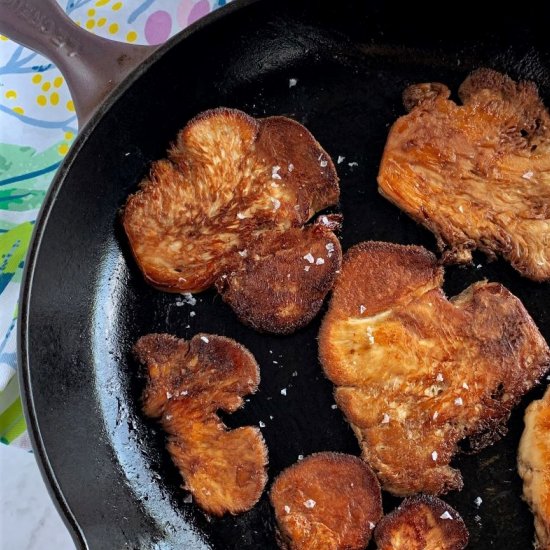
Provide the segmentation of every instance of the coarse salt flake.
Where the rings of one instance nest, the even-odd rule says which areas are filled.
[[[274,179],[281,180],[282,179],[279,173],[278,172],[280,171],[281,167],[277,165],[272,167],[272,172],[271,176],[273,180]]]
[[[444,380],[443,377],[444,376],[440,373],[438,373],[436,377],[436,381],[441,382]]]
[[[456,406],[462,406],[463,404],[463,399],[459,397],[460,398],[456,398],[454,402]]]
[[[320,257],[316,259],[315,264],[317,265],[321,265],[325,263],[325,260],[322,258]]]
[[[367,337],[370,345],[372,345],[375,343],[375,339],[373,333],[372,334],[372,329],[371,327],[367,327],[366,331],[367,333]]]
[[[364,305],[360,305],[359,308],[360,314],[364,313],[366,311],[366,307]]]
[[[332,404],[334,405],[331,405],[331,409],[337,409],[337,405],[336,404]]]
[[[196,305],[197,301],[195,297],[190,293],[183,293],[181,296],[182,301],[187,304],[191,306],[192,306]]]
[[[245,215],[243,213],[239,212],[237,214],[237,218],[241,220],[244,219],[245,219]]]
[[[339,155],[337,159],[337,164],[341,164],[345,159],[345,157],[340,155]]]
[[[309,499],[304,502],[304,506],[309,509],[311,509],[315,507],[316,503],[317,502],[312,499]]]
[[[298,459],[299,461],[303,460],[304,457],[301,453],[299,456],[298,454]]]
[[[347,164],[349,165],[347,166],[352,167],[356,167],[358,166],[358,162],[351,162]]]
[[[289,88],[291,88],[297,85],[298,80],[295,78],[290,78],[289,81]]]
[[[166,393],[166,397],[167,399],[171,399],[172,397],[172,393],[171,393],[167,391]]]
[[[309,271],[311,266],[307,265],[304,267],[304,271],[308,272]]]
[[[294,166],[291,162],[288,166],[288,171],[291,172],[294,170]]]
[[[439,415],[438,411],[435,411],[432,418],[434,419],[432,420],[436,420],[437,419]]]
[[[248,253],[247,250],[241,250],[243,251],[238,251],[238,254],[242,257],[247,257]]]
[[[189,314],[191,318],[192,317],[196,316],[196,312],[195,311],[191,311]]]
[[[284,508],[285,513],[288,513],[286,514],[290,513],[291,509],[290,508],[288,505],[285,505]]]
[[[531,171],[526,171],[522,176],[523,179],[530,180],[533,176],[535,174]]]
[[[266,426],[264,422],[263,421],[259,421],[259,426],[260,428],[264,428]]]
[[[432,459],[433,461],[437,461],[438,455],[437,451],[433,451],[431,454]]]
[[[381,422],[383,424],[388,424],[390,421],[390,416],[386,413],[385,413]]]
[[[320,166],[323,168],[327,166],[328,165],[328,161],[324,160],[323,159],[320,163]]]
[[[310,251],[309,253],[304,256],[303,259],[304,259],[310,263],[313,264],[315,260],[313,255],[312,255]]]
[[[369,529],[372,530],[375,528],[375,523],[374,523],[371,521],[369,521]]]
[[[462,387],[467,390],[469,390],[469,385],[465,382],[463,382]]]
[[[447,511],[444,512],[444,513],[440,515],[440,519],[451,520],[453,519],[452,515]]]
[[[475,504],[478,508],[482,503],[483,501],[481,497],[479,495],[474,501]]]
[[[201,338],[200,338],[203,342],[208,343],[209,343],[209,339],[205,336],[201,336]]]
[[[287,394],[287,390],[288,389],[284,388],[282,390],[281,388],[281,392],[280,390],[281,395],[286,396]]]
[[[270,197],[271,200],[273,204],[274,209],[276,210],[280,208],[281,204],[280,200],[276,198],[272,197]]]

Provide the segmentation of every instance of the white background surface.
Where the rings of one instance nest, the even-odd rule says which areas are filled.
[[[50,498],[40,473],[33,454],[0,444],[0,550],[74,550],[75,546]]]

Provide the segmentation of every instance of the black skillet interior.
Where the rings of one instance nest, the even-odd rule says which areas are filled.
[[[332,386],[324,377],[318,363],[316,337],[322,315],[295,335],[284,337],[261,335],[241,325],[213,291],[199,295],[195,305],[183,303],[180,296],[159,292],[144,283],[131,258],[119,224],[118,211],[148,169],[150,161],[160,158],[185,122],[203,109],[221,106],[237,107],[255,116],[285,114],[305,124],[335,159],[340,155],[341,209],[346,219],[341,237],[344,249],[366,239],[422,244],[435,251],[434,237],[377,194],[376,173],[389,126],[402,113],[401,92],[408,83],[437,80],[456,88],[471,69],[487,66],[536,81],[550,105],[549,53],[544,14],[527,11],[474,13],[472,6],[463,6],[452,16],[409,4],[407,9],[382,2],[349,1],[306,3],[293,0],[261,1],[227,8],[185,39],[178,37],[157,61],[149,65],[79,140],[58,177],[33,246],[22,312],[22,376],[30,423],[46,475],[72,526],[91,548],[172,548],[261,549],[276,548],[273,519],[266,493],[252,511],[236,517],[208,518],[187,501],[179,476],[164,448],[162,431],[140,413],[140,395],[145,382],[129,351],[139,335],[164,331],[188,338],[200,331],[228,335],[250,348],[261,366],[261,387],[240,412],[226,418],[228,426],[265,423],[263,431],[269,450],[269,480],[301,456],[326,449],[358,454],[357,442],[339,410],[333,409]],[[454,462],[464,473],[465,489],[445,498],[462,513],[471,534],[470,548],[529,548],[533,539],[532,517],[521,499],[521,485],[516,470],[516,454],[525,403],[543,393],[539,387],[512,415],[508,437],[476,456],[460,455]],[[489,263],[479,255],[474,266],[448,268],[445,289],[451,296],[482,277],[502,282],[521,298],[546,338],[550,339],[550,285],[527,282],[502,261]],[[385,496],[385,511],[392,509],[398,501]],[[480,495],[483,502],[478,508],[473,501]]]

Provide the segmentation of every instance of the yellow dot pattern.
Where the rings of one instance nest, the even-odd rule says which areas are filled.
[[[32,77],[32,81],[34,84],[38,84],[40,83],[42,79],[42,75],[40,74],[36,74]]]
[[[17,106],[13,108],[13,111],[19,114],[23,115],[25,111],[24,110],[22,107],[18,106]]]
[[[98,19],[97,24],[98,27],[102,27],[106,24],[107,20],[105,17],[102,17]]]
[[[58,76],[54,78],[53,83],[54,87],[58,88],[61,87],[64,81],[63,77],[59,76]]]
[[[133,31],[129,31],[126,36],[126,40],[131,43],[136,41],[138,36],[137,32]]]
[[[73,139],[74,135],[73,132],[68,131],[70,132],[65,132],[64,136],[66,140],[70,140]]]
[[[111,9],[115,11],[116,11],[120,10],[122,6],[122,2],[115,2],[117,3],[113,4]]]
[[[37,103],[41,106],[45,106],[47,103],[47,99],[45,95],[38,95],[36,99]]]
[[[50,96],[50,103],[55,106],[56,105],[59,103],[59,95],[57,92],[53,92]]]
[[[72,100],[68,100],[70,101],[67,101],[66,106],[67,110],[71,112],[74,112],[75,110],[74,104]]]
[[[69,148],[68,144],[66,143],[61,143],[58,147],[58,151],[60,155],[64,156],[68,152]]]
[[[95,20],[91,19],[88,19],[85,24],[86,28],[91,30],[92,29],[95,27]]]
[[[17,97],[17,92],[14,90],[7,90],[5,93],[5,97],[8,99],[16,99]]]
[[[0,40],[3,41],[7,41],[9,40],[6,36],[2,35],[0,35]]]
[[[46,92],[50,89],[51,85],[51,83],[49,82],[45,82],[42,86],[42,90]]]
[[[93,17],[96,13],[96,10],[92,8],[88,10],[87,14],[89,17]]]
[[[109,33],[111,34],[115,34],[117,33],[119,29],[119,25],[116,23],[112,23],[108,28]]]
[[[109,0],[97,0],[95,3],[96,6],[99,7],[103,6],[109,3],[111,1]]]

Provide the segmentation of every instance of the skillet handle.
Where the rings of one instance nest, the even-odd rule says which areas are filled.
[[[43,54],[53,61],[61,71],[64,76],[72,96],[80,127],[84,125],[106,96],[137,66],[156,49],[155,47],[132,45],[113,41],[96,36],[82,29],[71,20],[59,6],[55,0],[0,0],[0,33],[19,43]]]

